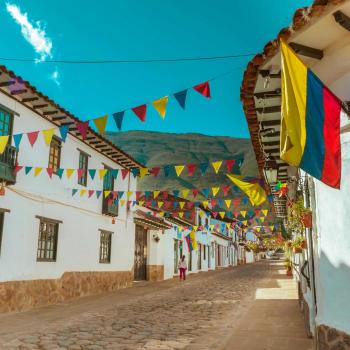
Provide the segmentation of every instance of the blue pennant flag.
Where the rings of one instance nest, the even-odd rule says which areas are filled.
[[[145,191],[144,193],[146,198],[149,198],[151,195],[151,191]]]
[[[186,218],[190,218],[191,213],[189,212],[185,212],[184,214]]]
[[[232,212],[227,212],[226,215],[228,218],[232,218],[233,216]]]
[[[119,169],[112,169],[111,172],[112,177],[115,179],[117,178],[119,171]]]
[[[96,197],[99,198],[101,196],[102,192],[102,191],[97,190],[96,193]]]
[[[93,181],[96,174],[96,169],[89,169],[88,171],[90,176]]]
[[[157,203],[156,201],[152,201],[152,207],[156,207]]]
[[[125,111],[120,112],[114,113],[112,114],[117,127],[120,132],[121,129]]]
[[[209,164],[207,163],[201,163],[199,166],[201,173],[201,175],[204,175],[206,172],[208,168]]]
[[[174,96],[177,101],[182,108],[183,109],[185,109],[186,101],[186,100],[188,89],[186,89],[173,94],[175,95]]]
[[[140,172],[139,168],[132,168],[131,171],[135,179],[139,174]]]
[[[64,171],[64,169],[60,168],[58,168],[56,173],[57,177],[58,175],[60,179],[62,178]]]
[[[179,203],[175,201],[173,203],[173,207],[176,208],[177,207]]]
[[[218,200],[219,207],[223,207],[223,200],[221,199]]]
[[[169,176],[171,170],[171,166],[169,165],[167,165],[163,167],[164,173],[164,174],[166,177]]]
[[[200,203],[200,202],[197,201],[193,203],[196,205],[194,206],[199,207]]]
[[[249,200],[248,199],[247,197],[243,197],[242,199],[242,203],[245,205],[247,205]]]
[[[25,174],[28,175],[32,169],[34,167],[28,166],[26,166],[25,169]]]
[[[73,189],[72,192],[72,196],[73,196],[77,193],[78,189]]]
[[[60,127],[59,129],[60,131],[61,139],[64,143],[66,140],[69,129],[69,125],[64,125]]]
[[[19,147],[23,134],[17,134],[13,135],[13,138],[15,145],[16,148],[19,149]]]
[[[124,194],[124,191],[120,191],[116,192],[118,193],[118,198],[122,198]]]
[[[202,191],[205,197],[208,198],[209,194],[209,189],[202,189]]]
[[[268,200],[270,203],[273,202],[273,195],[268,195]]]
[[[179,190],[173,190],[173,195],[176,197],[178,197],[180,192]]]

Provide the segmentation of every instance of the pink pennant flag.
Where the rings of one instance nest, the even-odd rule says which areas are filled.
[[[35,132],[31,132],[27,133],[27,136],[30,144],[33,148],[33,146],[37,140],[39,132],[40,131],[33,131]]]
[[[218,212],[212,212],[213,217],[216,218],[218,214]]]
[[[92,196],[95,192],[94,190],[89,190],[88,193],[88,198],[91,198]]]
[[[236,211],[233,213],[234,215],[236,219],[238,217],[240,213],[237,211]]]
[[[207,82],[202,83],[195,86],[193,86],[194,91],[195,90],[204,96],[208,98],[210,98],[211,97],[210,92],[210,88],[208,80]]]
[[[237,198],[235,199],[233,199],[233,206],[237,207],[240,203],[241,201],[241,199]]]
[[[89,121],[84,121],[86,122],[77,122],[76,125],[78,130],[82,136],[83,140],[84,139],[87,137],[87,133],[89,125]]]
[[[225,162],[226,164],[227,170],[230,174],[232,171],[232,169],[235,163],[235,160],[226,160]]]
[[[126,176],[129,174],[129,170],[127,169],[122,169],[121,171],[122,175],[122,179],[125,180]]]
[[[155,177],[157,177],[159,174],[161,168],[159,167],[155,167],[151,169],[150,168],[150,173]]]
[[[143,122],[145,122],[146,116],[147,105],[145,104],[144,104],[137,107],[132,108],[132,110],[139,119]]]
[[[48,168],[46,169],[48,174],[50,178],[52,178],[53,172],[53,168]]]
[[[224,193],[224,197],[226,197],[227,196],[229,191],[231,187],[229,184],[228,186],[226,186],[222,187],[223,193]]]
[[[79,179],[81,179],[85,172],[85,170],[83,169],[77,169],[78,180]]]
[[[14,170],[14,174],[18,174],[16,173],[20,172],[20,170],[24,167],[22,166],[16,165]]]

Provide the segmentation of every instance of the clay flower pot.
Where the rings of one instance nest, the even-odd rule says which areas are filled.
[[[295,247],[294,249],[294,253],[297,254],[303,253],[302,252],[302,248],[298,247]]]
[[[305,239],[301,244],[301,248],[303,249],[307,249],[307,242]]]
[[[312,228],[312,213],[310,212],[306,212],[308,213],[303,214],[301,219],[302,223],[303,224],[305,228]]]
[[[290,268],[288,268],[286,272],[287,276],[292,276],[292,269]]]

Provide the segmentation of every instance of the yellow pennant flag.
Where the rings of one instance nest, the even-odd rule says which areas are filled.
[[[184,165],[177,165],[176,167],[175,165],[175,170],[178,177],[179,177],[184,169]]]
[[[214,197],[217,195],[220,189],[220,187],[212,187],[212,192]]]
[[[189,194],[189,190],[187,189],[185,189],[181,191],[183,198],[187,198],[188,194]]]
[[[268,227],[271,229],[269,230],[273,231],[274,230],[274,226],[272,225]]]
[[[260,217],[260,221],[263,223],[265,221],[265,217]]]
[[[218,173],[220,168],[221,168],[222,162],[223,161],[215,161],[217,162],[213,162],[211,163],[214,169],[215,173]]]
[[[208,201],[203,201],[202,204],[204,207],[205,208],[207,208],[209,203]]]
[[[232,200],[225,200],[225,203],[228,209],[230,208]]]
[[[210,230],[212,231],[214,228],[214,224],[210,224]]]
[[[140,201],[138,202],[139,206],[143,206],[144,202],[145,201]]]
[[[34,170],[34,177],[38,176],[41,172],[43,168],[41,167],[35,167]]]
[[[159,196],[160,192],[161,191],[153,191],[153,196],[155,200],[158,196]]]
[[[7,136],[0,136],[0,154],[2,154],[4,152],[7,145],[9,139],[9,135],[5,135]]]
[[[229,227],[230,229],[231,223],[227,223],[226,226],[229,230]]]
[[[164,212],[160,212],[158,213],[160,217],[164,217],[165,213]]]
[[[70,178],[74,172],[76,170],[72,169],[66,169],[66,174],[68,179],[70,179]]]
[[[122,199],[120,201],[121,207],[123,207],[126,201]]]
[[[198,230],[198,226],[193,226],[193,231],[197,232],[196,231]]]
[[[51,143],[52,138],[54,134],[55,130],[54,128],[51,129],[43,130],[42,133],[44,140],[47,146],[48,144],[48,147]]]
[[[107,120],[108,116],[106,115],[95,119],[93,119],[93,121],[100,134],[104,134],[106,127]]]
[[[110,195],[111,191],[109,190],[105,190],[104,193],[104,197],[106,198]]]
[[[159,99],[152,102],[152,104],[162,118],[164,119],[166,114],[166,108],[168,101],[168,96],[166,96],[164,97]]]
[[[183,212],[180,212],[178,213],[180,218],[182,218],[184,214]]]
[[[99,178],[102,180],[106,174],[108,170],[109,169],[100,169],[98,170],[99,172]]]
[[[239,179],[238,178],[231,174],[226,174],[227,177],[238,187],[248,196],[252,205],[257,206],[263,203],[267,200],[267,197],[265,192],[263,188],[257,184],[253,184],[248,182],[245,182]]]
[[[149,172],[148,168],[141,168],[140,171],[140,178],[142,179],[144,176],[149,174]]]
[[[193,249],[193,250],[197,250],[198,248],[198,244],[197,244],[195,231],[191,231],[190,236],[191,241]]]
[[[256,229],[257,232],[260,232],[261,230],[260,226],[259,228],[258,226]]]
[[[183,209],[185,204],[185,202],[179,202],[179,205],[181,209]]]
[[[199,210],[199,214],[200,218],[203,218],[204,214],[204,212],[200,211]]]
[[[133,192],[131,191],[127,191],[127,197],[128,199],[132,196]]]
[[[242,221],[242,222],[246,227],[248,222],[247,220],[246,220]]]
[[[159,200],[158,204],[158,208],[161,208],[163,206],[164,202],[160,202]]]
[[[247,211],[243,211],[245,210],[241,211],[240,210],[240,214],[245,218],[247,213]]]
[[[220,217],[223,219],[225,216],[225,212],[219,212]]]
[[[264,216],[266,216],[268,212],[268,210],[261,210],[261,212],[262,212]]]
[[[84,194],[85,194],[87,190],[85,189],[81,189],[80,192],[80,197],[84,196]]]

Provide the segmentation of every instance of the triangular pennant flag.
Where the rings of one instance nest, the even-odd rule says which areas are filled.
[[[88,171],[90,176],[93,181],[96,174],[96,169],[89,169]]]
[[[125,200],[120,200],[121,207],[123,207],[126,202]]]
[[[230,191],[231,187],[232,186],[227,185],[229,186],[223,186],[222,188],[224,196],[225,198],[227,196],[229,191]]]
[[[19,149],[19,146],[22,139],[23,134],[15,134],[14,136],[13,134],[13,138],[15,145],[16,148]]]
[[[179,202],[180,208],[183,209],[185,204],[185,202]]]
[[[89,125],[89,121],[84,121],[86,122],[78,122],[77,121],[76,126],[79,132],[82,136],[83,140],[84,139],[87,137],[87,133]]]
[[[9,135],[5,135],[7,136],[0,136],[0,154],[2,154],[5,150],[9,140]]]
[[[82,178],[85,173],[85,169],[77,169],[77,174],[78,180]]]
[[[112,177],[115,179],[117,179],[118,175],[119,169],[112,169],[111,172]]]
[[[262,212],[264,216],[266,216],[268,212],[268,210],[264,210],[266,209],[260,211]]]
[[[35,167],[34,170],[34,177],[38,176],[41,172],[43,168],[41,167]]]
[[[199,165],[200,170],[202,175],[204,175],[206,172],[208,167],[208,163],[203,163]]]
[[[164,172],[164,176],[166,177],[169,176],[171,170],[171,166],[169,165],[165,165],[163,168]]]
[[[232,169],[235,163],[235,160],[227,160],[226,159],[225,164],[226,162],[227,172],[231,173],[232,171]]]
[[[270,226],[269,227],[272,232],[274,229],[274,225],[272,225]]]
[[[246,227],[248,223],[247,220],[246,220],[242,221],[242,222]]]
[[[220,189],[220,187],[212,187],[212,193],[214,197],[217,195]]]
[[[113,113],[113,117],[117,127],[119,131],[121,130],[124,116],[125,112],[126,111],[122,111],[122,112]]]
[[[202,191],[205,197],[208,198],[209,193],[209,189],[202,189]]]
[[[56,172],[56,174],[61,180],[64,172],[64,169],[60,168],[58,168]]]
[[[164,119],[166,114],[166,108],[168,101],[168,96],[166,96],[164,97],[159,99],[152,102],[152,104],[162,118]]]
[[[210,224],[209,226],[211,231],[215,230],[214,229],[215,224],[214,226],[214,224]]]
[[[20,170],[24,167],[22,166],[16,165],[14,170],[14,174],[18,174],[16,173],[20,172]]]
[[[74,196],[78,191],[78,189],[72,189],[72,196]]]
[[[48,174],[50,178],[52,178],[53,172],[53,168],[48,168],[46,169]]]
[[[174,168],[178,177],[179,177],[184,169],[184,165],[176,165],[178,166],[174,166]]]
[[[155,199],[159,196],[160,192],[161,191],[153,191],[153,198]]]
[[[230,200],[225,200],[225,203],[228,209],[230,208],[231,204],[232,201]]]
[[[183,110],[184,108],[185,110],[186,100],[188,89],[186,89],[173,94],[175,95],[174,96],[177,101]]]
[[[235,199],[233,199],[233,204],[236,208],[241,202],[241,199],[237,198]]]
[[[196,198],[197,194],[198,196],[199,190],[200,189],[193,189],[191,190],[194,198]]]
[[[103,116],[95,119],[93,119],[93,121],[100,134],[104,134],[106,127],[108,116],[106,115]]]
[[[183,189],[181,192],[183,198],[187,198],[187,197],[189,193],[189,189]]]
[[[66,169],[66,174],[68,179],[70,179],[70,178],[74,172],[74,169]]]
[[[108,196],[112,193],[111,192],[110,190],[104,190],[106,191],[102,191],[104,192],[104,196],[105,198],[110,197]]]
[[[265,217],[260,217],[260,221],[263,223],[265,221]]]
[[[89,190],[88,193],[88,198],[91,198],[92,196],[95,192],[94,190]]]
[[[192,87],[195,90],[204,96],[208,98],[212,97],[211,96],[210,93],[210,89],[209,82],[205,82]]]
[[[84,195],[87,191],[86,189],[81,189],[80,192],[80,197],[83,197]]]
[[[141,206],[143,206],[144,202],[145,201],[140,201],[137,203]]]
[[[216,200],[212,199],[211,202],[212,209],[213,208],[215,208],[216,204]]]
[[[243,210],[239,212],[241,213],[240,214],[245,218],[247,213],[247,211]]]
[[[178,214],[180,218],[183,218],[184,213],[183,212],[179,212]]]
[[[96,194],[97,199],[101,196],[102,192],[103,191],[98,190],[97,189]]]
[[[139,119],[143,122],[145,122],[146,116],[147,105],[145,104],[132,108],[132,110]]]
[[[158,208],[161,208],[163,206],[164,202],[159,201],[158,204]]]
[[[69,125],[64,125],[59,128],[59,129],[61,137],[61,139],[64,143],[66,140],[69,129]]]
[[[45,142],[48,147],[51,143],[52,138],[54,134],[55,130],[54,128],[50,128],[52,129],[42,130],[42,134]]]
[[[150,171],[151,175],[152,173],[154,177],[157,177],[158,176],[160,171],[160,167],[155,167],[151,169]]]
[[[209,202],[207,201],[203,201],[202,204],[205,209],[208,207]]]
[[[220,217],[223,219],[225,216],[225,212],[219,212]]]
[[[196,164],[188,164],[187,167],[188,171],[188,175],[191,176],[193,176],[196,169]]]
[[[131,171],[131,172],[133,175],[135,179],[139,174],[140,176],[140,169],[138,168],[132,168]]]
[[[211,163],[213,167],[216,174],[218,173],[220,168],[222,164],[222,161],[215,161],[217,162],[213,162]]]
[[[149,174],[149,169],[147,168],[141,168],[140,170],[139,168],[140,176],[141,179],[145,176]]]
[[[117,194],[118,192],[118,197],[121,198],[123,197],[124,193],[124,191],[118,191]]]
[[[178,197],[180,192],[179,190],[173,190],[173,195],[176,197]]]
[[[239,215],[239,212],[236,211],[233,213],[235,217],[236,219]]]
[[[129,171],[128,169],[121,169],[122,177],[122,178],[124,181],[127,175],[128,175]]]
[[[33,131],[35,132],[31,132],[27,133],[27,136],[30,144],[33,148],[33,146],[37,140],[39,132],[40,131]]]
[[[99,178],[102,180],[107,173],[108,171],[108,169],[100,169],[98,170],[99,174]]]

